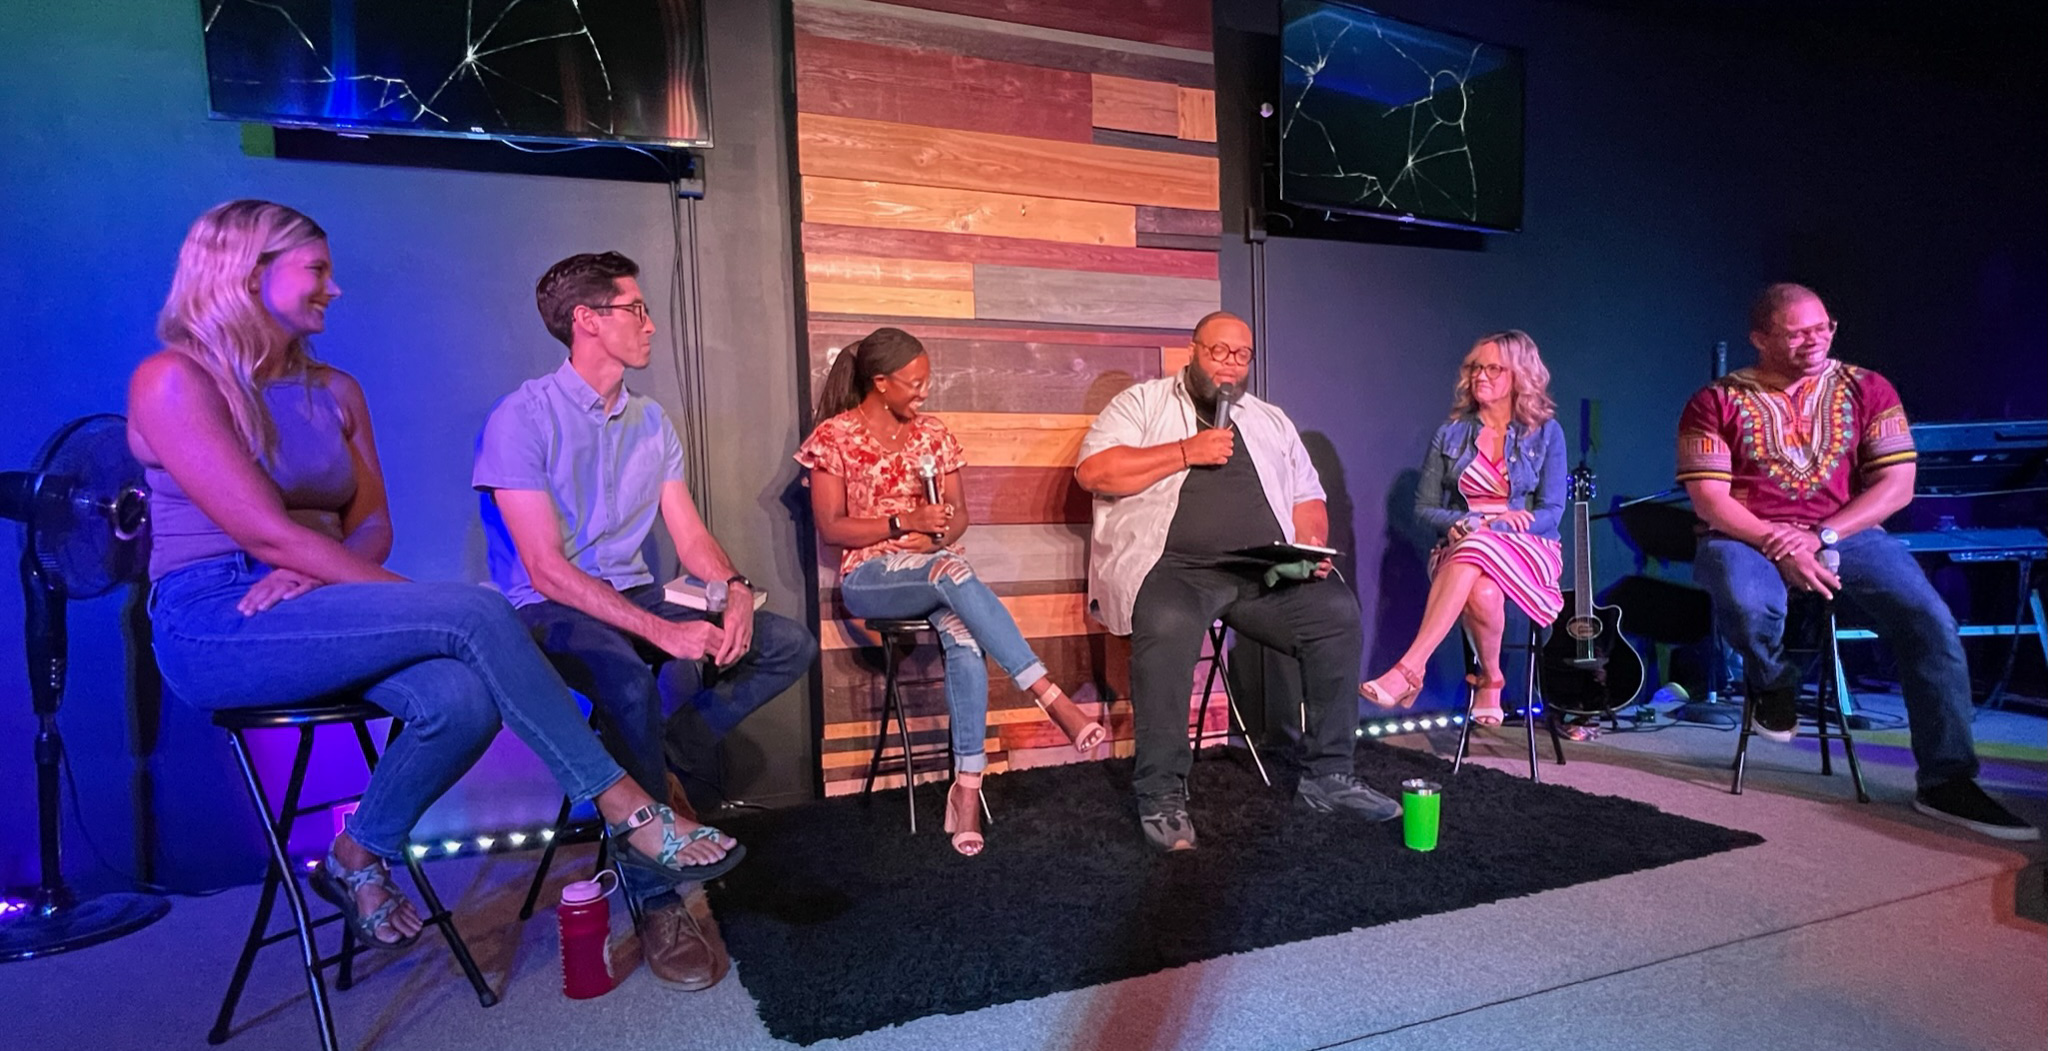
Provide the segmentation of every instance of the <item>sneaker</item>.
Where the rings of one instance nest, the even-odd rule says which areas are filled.
[[[1984,835],[2008,841],[2032,841],[2040,839],[2040,832],[2013,814],[1982,790],[1973,779],[1959,778],[1919,790],[1913,804],[1914,809],[1929,816],[1965,827]]]
[[[1372,789],[1355,776],[1343,773],[1302,778],[1299,784],[1296,798],[1299,803],[1318,813],[1329,813],[1341,810],[1372,822],[1388,821],[1401,815],[1402,807],[1398,802]]]
[[[1168,852],[1194,850],[1196,846],[1196,833],[1186,808],[1186,796],[1184,791],[1173,791],[1157,797],[1139,799],[1139,813],[1141,826],[1148,841],[1158,848]]]
[[[1797,690],[1759,690],[1752,706],[1752,730],[1754,734],[1779,743],[1790,743],[1794,738],[1798,721],[1796,704]]]

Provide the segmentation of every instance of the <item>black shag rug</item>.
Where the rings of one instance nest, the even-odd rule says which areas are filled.
[[[1196,762],[1191,785],[1199,850],[1166,856],[1148,847],[1136,823],[1128,759],[1020,771],[987,778],[984,791],[995,816],[979,858],[957,856],[940,830],[944,785],[919,787],[919,835],[909,836],[902,789],[719,820],[750,849],[748,860],[712,890],[718,918],[740,975],[771,1035],[801,1044],[844,1037],[934,1014],[957,1013],[1128,978],[1197,961],[1472,906],[1683,861],[1762,842],[1756,835],[1667,814],[1641,802],[1544,784],[1470,764],[1453,780],[1448,763],[1428,754],[1362,741],[1356,769],[1372,786],[1392,795],[1403,778],[1426,777],[1445,784],[1440,846],[1431,854],[1403,848],[1399,820],[1376,825],[1293,807],[1291,773],[1266,788],[1241,753]]]

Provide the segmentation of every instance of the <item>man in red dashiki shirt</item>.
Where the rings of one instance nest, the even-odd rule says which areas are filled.
[[[1712,595],[1719,632],[1743,657],[1755,733],[1783,743],[1795,735],[1799,669],[1785,658],[1782,644],[1789,590],[1847,599],[1872,622],[1899,662],[1917,770],[1916,810],[1996,838],[2031,841],[2040,835],[1977,786],[1969,676],[1953,616],[1903,544],[1887,535],[1880,524],[1911,502],[1916,471],[1914,447],[1899,396],[1883,376],[1829,356],[1837,324],[1814,291],[1793,283],[1767,287],[1750,311],[1750,340],[1759,352],[1758,364],[1723,376],[1690,398],[1679,421],[1677,476],[1709,530],[1700,542],[1694,577]]]

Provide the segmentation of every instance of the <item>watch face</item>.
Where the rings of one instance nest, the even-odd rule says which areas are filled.
[[[1823,527],[1818,530],[1818,538],[1824,546],[1833,546],[1839,542],[1839,535],[1837,531],[1831,528]]]

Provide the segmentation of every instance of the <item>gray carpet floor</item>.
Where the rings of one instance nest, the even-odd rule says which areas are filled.
[[[1871,1050],[2038,1049],[2048,1043],[2048,931],[2041,918],[2041,846],[1998,844],[1913,814],[1909,760],[1895,744],[1862,747],[1874,803],[1855,804],[1845,776],[1819,777],[1810,748],[1756,744],[1745,796],[1726,793],[1733,734],[1688,727],[1568,745],[1568,766],[1544,765],[1545,780],[1645,800],[1671,812],[1762,834],[1762,846],[1496,904],[1232,956],[1122,982],[956,1016],[932,1017],[817,1048],[1144,1051],[1175,1049],[1657,1049],[1858,1048]],[[605,998],[573,1003],[560,997],[552,912],[521,926],[513,916],[535,853],[436,863],[431,872],[504,1000],[481,1010],[437,941],[372,960],[356,988],[333,996],[343,1046],[384,1049],[786,1049],[760,1026],[738,973],[708,992],[678,993],[637,972]],[[0,1039],[8,1048],[201,1048],[256,897],[253,887],[200,899],[179,899],[167,921],[105,948],[0,968]],[[261,957],[230,1050],[317,1047],[304,989],[288,947]],[[2034,822],[2048,821],[2048,777],[2038,759],[2025,756],[1989,764],[1984,783]],[[1979,739],[2043,747],[2043,719],[1986,712]],[[1521,771],[1519,730],[1481,736],[1479,762]],[[557,867],[567,873],[588,862],[579,851]],[[1448,750],[1451,740],[1399,742]],[[1861,698],[1874,713],[1896,700]]]

